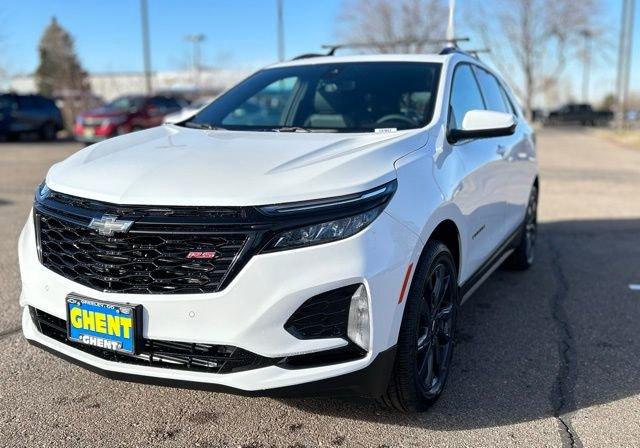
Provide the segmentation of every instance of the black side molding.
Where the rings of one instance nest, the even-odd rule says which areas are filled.
[[[509,251],[514,248],[516,244],[521,238],[523,229],[523,225],[519,225],[517,229],[504,240],[504,241],[487,259],[460,287],[460,296],[464,302],[467,292],[474,290],[473,289],[486,279],[485,277],[487,273],[496,268],[496,263]]]

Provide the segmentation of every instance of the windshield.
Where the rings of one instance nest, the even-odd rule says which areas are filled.
[[[144,102],[144,97],[121,97],[116,99],[106,106],[115,109],[126,110],[137,109],[141,107]]]
[[[408,62],[362,62],[307,65],[265,69],[242,82],[183,124],[190,127],[219,128],[238,130],[297,130],[335,132],[370,132],[379,129],[411,129],[425,126],[431,120],[440,71],[440,64]]]

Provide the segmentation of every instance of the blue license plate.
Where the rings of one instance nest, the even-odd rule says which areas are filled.
[[[136,348],[137,317],[140,306],[116,304],[98,301],[74,295],[69,295],[66,300],[67,306],[67,335],[69,340],[80,343],[104,349],[131,354],[135,354]]]

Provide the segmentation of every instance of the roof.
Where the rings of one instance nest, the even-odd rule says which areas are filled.
[[[451,55],[425,54],[369,54],[365,55],[328,56],[312,57],[287,61],[271,65],[266,68],[274,68],[294,66],[324,64],[364,62],[420,62],[443,63],[452,57]]]

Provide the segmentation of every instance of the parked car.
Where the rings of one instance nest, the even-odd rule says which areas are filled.
[[[552,124],[556,125],[567,124],[578,124],[584,126],[590,125],[592,126],[608,124],[614,117],[613,112],[609,111],[595,111],[590,104],[568,104],[558,109],[550,112],[546,118],[546,124]]]
[[[139,130],[161,125],[165,116],[181,109],[181,103],[176,99],[165,96],[122,96],[104,106],[87,111],[77,117],[74,130],[76,139],[85,142],[93,142]]]
[[[216,97],[203,97],[195,100],[178,111],[170,114],[166,115],[164,119],[164,123],[178,123],[187,119],[191,117],[197,113],[213,101]]]
[[[52,99],[39,95],[24,95],[13,93],[0,94],[0,137],[9,138],[19,136],[20,134],[35,133],[43,140],[55,140],[58,131],[63,129],[63,122],[61,112]]]
[[[19,245],[24,335],[31,343],[75,363],[112,378],[205,389],[276,395],[346,393],[378,397],[383,404],[406,411],[423,411],[440,396],[450,370],[459,307],[499,265],[522,270],[532,266],[535,251],[538,174],[534,134],[505,83],[487,65],[465,53],[448,48],[438,55],[368,55],[307,58],[273,65],[249,77],[181,125],[165,125],[91,146],[52,167],[36,193],[33,210],[21,234]]]

